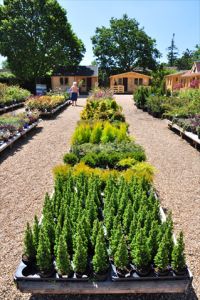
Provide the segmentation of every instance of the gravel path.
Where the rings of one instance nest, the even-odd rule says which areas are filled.
[[[85,99],[79,99],[77,103],[81,106],[74,107],[70,106],[54,118],[49,120],[42,121],[34,132],[28,134],[26,139],[18,142],[15,145],[12,150],[8,150],[0,155],[0,225],[0,244],[1,248],[0,255],[0,300],[25,299],[30,299],[30,295],[22,294],[18,292],[13,282],[13,275],[18,264],[22,253],[22,243],[25,226],[27,221],[32,221],[36,213],[40,217],[45,192],[52,192],[53,184],[52,168],[57,164],[62,162],[63,154],[68,150],[71,143],[70,140],[80,116],[80,112],[85,104]]]
[[[183,229],[185,240],[187,261],[194,277],[194,285],[196,293],[200,300],[200,153],[184,140],[167,128],[166,121],[154,118],[148,114],[136,108],[130,95],[124,96],[116,96],[117,101],[123,108],[127,121],[130,126],[129,128],[131,135],[135,136],[137,142],[143,146],[146,152],[149,162],[153,164],[157,170],[155,178],[155,186],[160,196],[162,206],[168,210],[172,210],[175,230],[176,233]]]
[[[35,132],[28,135],[28,139],[20,142],[11,150],[6,151],[0,160],[0,186],[1,190],[0,209],[0,243],[1,247],[0,260],[0,300],[25,299],[33,300],[52,299],[94,299],[89,297],[69,297],[33,296],[19,293],[13,283],[13,274],[19,262],[22,252],[22,243],[24,230],[27,222],[33,220],[34,214],[40,215],[45,191],[51,192],[53,187],[52,168],[58,163],[62,161],[62,156],[68,149],[70,145],[70,139],[79,117],[82,107],[70,107],[53,119],[43,121]],[[154,119],[146,113],[136,109],[130,96],[117,96],[117,100],[123,107],[127,121],[130,125],[130,132],[135,136],[138,143],[144,146],[149,160],[158,170],[155,180],[155,185],[161,197],[162,206],[173,211],[173,217],[176,231],[183,229],[185,236],[187,259],[195,278],[194,282],[196,294],[200,296],[200,242],[198,238],[200,234],[200,187],[200,154],[186,142],[167,129],[165,121]],[[161,300],[167,298],[158,295],[147,298]],[[181,299],[177,296],[169,296],[168,299]],[[80,99],[79,104],[84,105],[86,100]],[[195,300],[195,295],[186,299]],[[130,299],[144,299],[139,296]]]

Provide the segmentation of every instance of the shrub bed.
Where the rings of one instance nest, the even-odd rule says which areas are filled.
[[[23,102],[30,96],[30,92],[17,86],[8,86],[5,84],[0,83],[0,109],[15,104]]]
[[[180,271],[187,275],[187,270],[185,262],[183,237],[181,233],[176,246],[173,242],[173,223],[170,213],[166,221],[162,222],[160,213],[159,202],[155,196],[152,184],[154,168],[144,161],[145,155],[142,149],[123,134],[123,139],[118,142],[105,139],[105,143],[99,143],[102,137],[98,133],[99,140],[94,143],[85,143],[85,135],[90,142],[92,136],[91,132],[95,127],[97,123],[82,123],[89,128],[84,130],[84,139],[77,139],[76,131],[72,152],[64,157],[65,165],[58,166],[54,169],[55,179],[55,186],[53,196],[46,194],[43,208],[42,219],[39,224],[37,216],[32,227],[28,223],[24,239],[24,248],[23,261],[27,266],[32,268],[28,275],[34,270],[41,276],[50,276],[57,271],[57,276],[66,276],[72,280],[81,278],[84,280],[90,278],[105,280],[111,271],[112,281],[122,277],[134,280],[136,272],[140,277],[149,275],[155,278],[163,273],[170,274],[171,278],[175,276],[173,272]],[[108,123],[100,123],[101,127],[105,129]],[[120,129],[121,124],[117,127],[109,123],[111,127]],[[113,168],[119,165],[119,170]]]
[[[63,95],[57,94],[53,94],[42,96],[38,96],[30,97],[26,103],[26,107],[31,110],[35,110],[36,109],[42,113],[47,113],[51,112],[56,108],[63,104],[67,101],[69,95],[66,93]]]

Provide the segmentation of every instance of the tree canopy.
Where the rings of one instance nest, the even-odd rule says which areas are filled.
[[[155,40],[151,38],[145,33],[144,29],[139,27],[139,23],[134,19],[129,18],[125,13],[121,19],[111,18],[110,23],[110,27],[106,28],[105,26],[96,28],[95,35],[91,38],[93,45],[93,51],[96,58],[97,62],[101,68],[105,70],[109,68],[114,69],[118,68],[122,71],[130,71],[134,67],[139,66],[144,68],[155,69],[156,65],[156,59],[160,57],[160,53],[156,48]]]
[[[82,41],[75,35],[67,18],[66,12],[59,4],[56,0],[4,0],[4,4],[0,6],[0,55],[7,56],[8,64],[13,73],[19,78],[23,80],[31,80],[44,76],[54,68],[59,65],[77,65],[81,60],[85,51]]]

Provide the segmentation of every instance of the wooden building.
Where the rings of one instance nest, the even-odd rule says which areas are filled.
[[[133,93],[137,88],[137,87],[141,85],[148,86],[150,85],[150,81],[151,77],[150,76],[135,72],[127,72],[125,73],[119,74],[110,76],[110,88],[112,88],[115,94],[116,93]]]
[[[175,90],[193,88],[200,88],[200,61],[196,62],[195,61],[192,67],[191,70],[182,71],[172,74],[165,76],[165,79],[166,89],[168,89],[172,91]]]
[[[73,82],[76,81],[79,85],[80,83],[80,92],[83,93],[87,93],[97,85],[98,85],[98,67],[96,66],[75,66],[71,67],[60,67],[54,71],[51,77],[51,82],[52,90],[54,91],[61,90],[63,91],[72,86]]]

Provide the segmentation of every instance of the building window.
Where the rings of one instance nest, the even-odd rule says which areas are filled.
[[[143,83],[143,79],[141,78],[139,78],[139,85],[142,85]]]
[[[123,80],[124,79],[120,78],[118,80],[118,85],[123,85]]]
[[[176,83],[178,81],[178,77],[176,77]]]
[[[68,83],[69,82],[68,77],[60,77],[60,85],[67,85]]]
[[[134,80],[134,84],[137,85],[138,85],[138,78],[135,78]]]
[[[64,85],[64,82],[63,77],[60,77],[60,85]]]

